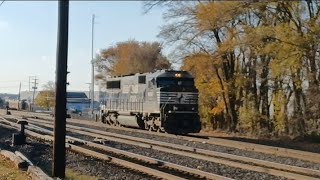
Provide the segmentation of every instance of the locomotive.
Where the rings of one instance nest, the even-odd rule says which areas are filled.
[[[194,79],[191,74],[185,71],[159,70],[158,71],[146,73],[140,73],[122,76],[108,78],[106,85],[106,96],[100,108],[99,118],[102,122],[110,125],[132,127],[150,130],[151,131],[158,131],[170,133],[195,133],[199,132],[201,128],[201,124],[198,112],[198,91],[194,84]]]

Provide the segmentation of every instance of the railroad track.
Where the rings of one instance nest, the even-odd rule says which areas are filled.
[[[172,163],[132,153],[109,147],[99,144],[88,141],[78,138],[67,136],[66,139],[66,146],[69,150],[84,154],[90,156],[116,164],[130,169],[148,174],[157,178],[168,179],[184,179],[188,178],[195,179],[207,179],[228,180],[232,179],[225,177],[195,169],[190,168]],[[35,125],[30,125],[25,132],[27,135],[37,139],[39,139],[51,142],[53,141],[53,132]],[[5,120],[7,119],[2,119],[0,125],[7,128],[19,129],[18,125],[11,121]],[[107,155],[106,156],[105,152],[113,154],[115,156]],[[82,146],[76,145],[77,144],[82,144]]]
[[[316,179],[320,177],[320,170],[311,169],[265,161],[246,157],[233,155],[225,153],[217,152],[196,148],[188,147],[180,145],[156,141],[134,137],[119,134],[96,130],[88,128],[71,125],[67,125],[67,131],[78,134],[88,136],[94,138],[100,138],[101,140],[105,140],[117,142],[151,149],[173,154],[186,156],[192,158],[208,161],[234,167],[258,172],[263,173],[271,174],[271,175],[284,177],[290,179]],[[32,124],[36,124],[48,128],[52,128],[52,122],[38,119],[28,118],[29,122],[32,123],[31,127],[38,128],[38,126]],[[109,147],[99,145],[99,147],[96,146],[97,143],[87,142],[84,144],[88,143],[96,148],[105,150],[110,151]],[[113,149],[112,153],[116,153],[117,150]],[[78,138],[76,142],[81,142]],[[124,154],[127,152],[120,152]],[[209,179],[209,176],[205,177]]]
[[[317,153],[308,152],[304,151],[278,147],[269,146],[251,143],[235,141],[236,140],[229,140],[218,138],[214,138],[210,137],[208,140],[203,138],[186,136],[169,134],[161,133],[156,133],[143,130],[127,128],[120,127],[108,126],[104,124],[85,120],[69,119],[66,121],[69,123],[75,124],[95,127],[99,128],[104,127],[112,129],[130,132],[136,132],[146,134],[155,135],[168,138],[172,138],[182,140],[208,144],[221,146],[240,149],[241,150],[250,151],[260,153],[268,154],[281,157],[288,157],[316,163],[320,163],[320,155]],[[35,113],[32,113],[32,116],[26,115],[22,112],[18,112],[17,114],[30,118],[35,117],[40,119],[49,121],[53,122],[53,118],[47,115],[43,115]]]

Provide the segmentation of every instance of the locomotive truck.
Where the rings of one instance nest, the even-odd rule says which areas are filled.
[[[194,79],[191,74],[185,71],[161,70],[148,73],[140,73],[122,76],[108,78],[106,85],[106,96],[100,108],[99,118],[102,122],[110,125],[132,127],[150,130],[151,131],[160,131],[170,133],[196,133],[200,131],[201,127],[200,119],[198,113],[198,91],[194,84]]]

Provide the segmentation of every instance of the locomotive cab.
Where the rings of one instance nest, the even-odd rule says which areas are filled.
[[[166,132],[184,133],[187,132],[200,132],[201,126],[198,114],[198,91],[195,87],[194,82],[194,78],[188,73],[183,71],[181,72],[172,71],[174,72],[169,72],[157,78],[157,85],[159,92],[159,104],[161,121],[162,125]]]

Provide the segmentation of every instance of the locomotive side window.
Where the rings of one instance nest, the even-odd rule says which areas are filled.
[[[120,81],[107,81],[107,89],[120,89]]]
[[[159,78],[157,81],[157,86],[160,87],[178,86],[190,87],[194,87],[194,82],[193,78],[182,78],[184,79],[180,78],[179,79],[173,78]]]
[[[138,81],[139,84],[146,84],[146,76],[139,76]]]

